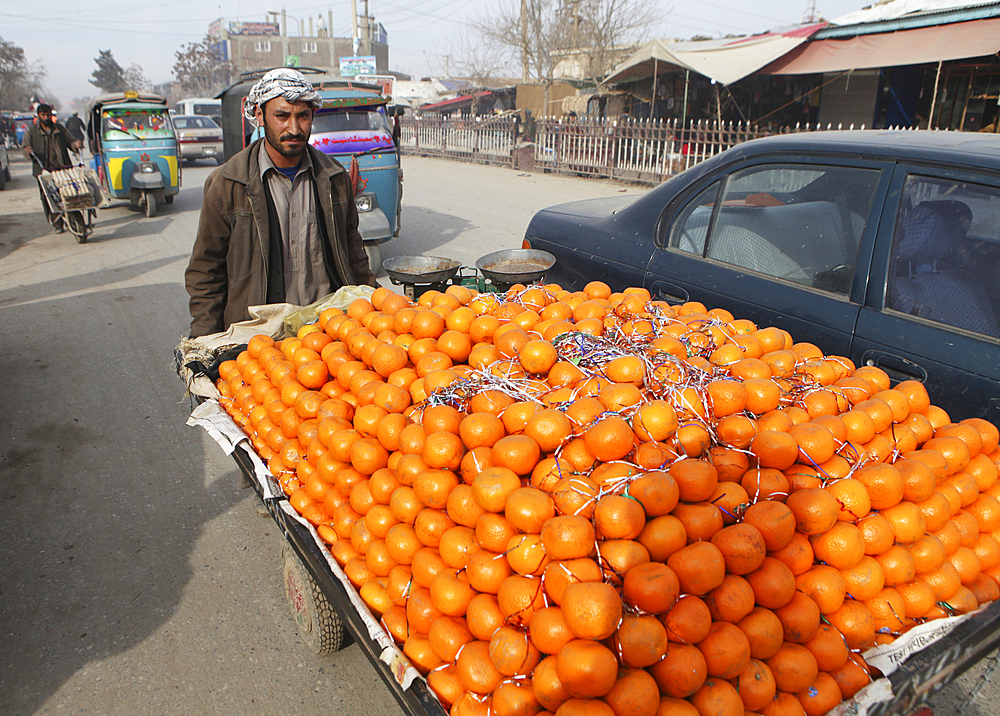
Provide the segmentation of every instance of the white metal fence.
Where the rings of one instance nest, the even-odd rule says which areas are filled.
[[[852,129],[856,127],[804,125],[774,129],[736,122],[692,121],[685,125],[676,120],[629,120],[612,122],[564,119],[538,119],[534,147],[534,164],[547,170],[654,184],[744,141],[774,134],[833,129]],[[516,123],[510,118],[478,118],[431,116],[402,118],[401,123],[401,145],[403,153],[444,157],[481,163],[515,166],[523,138]]]

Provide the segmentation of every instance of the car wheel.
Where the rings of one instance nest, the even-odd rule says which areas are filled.
[[[156,212],[156,200],[155,195],[151,192],[147,192],[145,195],[145,215],[149,218],[155,217]]]
[[[166,195],[164,200],[166,204],[172,204],[174,200],[174,195]]]
[[[370,271],[377,277],[382,270],[382,263],[380,249],[380,245],[373,242],[364,242],[364,249],[368,257]]]

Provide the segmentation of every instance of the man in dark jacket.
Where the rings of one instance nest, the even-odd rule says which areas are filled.
[[[66,127],[69,131],[78,141],[83,142],[85,138],[85,125],[83,121],[79,116],[79,112],[74,111],[71,116],[66,122]]]
[[[377,285],[368,265],[358,227],[354,190],[344,166],[308,144],[314,111],[322,101],[307,79],[295,70],[284,68],[267,72],[246,97],[246,116],[263,129],[265,135],[215,170],[205,183],[199,228],[185,277],[192,320],[190,332],[192,337],[218,332],[249,318],[248,306],[286,302],[304,306],[343,286],[359,284]]]
[[[37,121],[27,128],[21,147],[26,157],[33,162],[33,176],[38,177],[43,170],[49,170],[70,165],[69,149],[79,150],[82,146],[82,142],[75,139],[65,126],[59,124],[53,119],[51,106],[41,103],[36,109]],[[41,200],[46,218],[58,234],[64,232],[63,214],[52,214],[43,189],[39,186]]]

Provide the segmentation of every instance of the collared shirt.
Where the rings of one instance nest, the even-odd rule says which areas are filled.
[[[276,167],[262,143],[259,154],[260,173],[262,181],[267,181],[275,207],[281,231],[285,293],[286,302],[298,305],[308,305],[329,293],[331,288],[323,255],[313,188],[315,182],[312,164],[308,152],[304,153],[296,175],[292,181],[286,178]]]

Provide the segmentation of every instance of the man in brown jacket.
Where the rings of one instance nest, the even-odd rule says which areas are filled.
[[[199,228],[185,277],[192,319],[190,335],[194,337],[222,331],[232,324],[249,318],[248,306],[284,302],[305,305],[343,286],[358,284],[377,285],[369,268],[358,227],[354,190],[344,166],[308,144],[314,109],[321,106],[321,98],[302,74],[284,68],[268,72],[252,89],[246,101],[246,116],[264,129],[265,137],[256,141],[213,172],[205,183]]]

